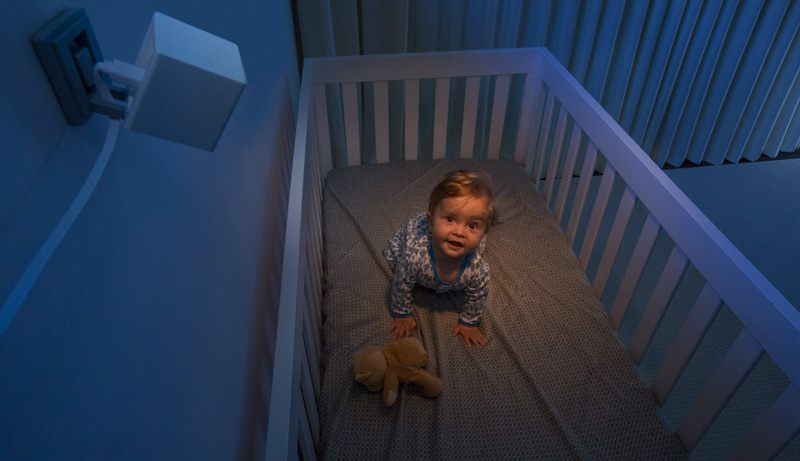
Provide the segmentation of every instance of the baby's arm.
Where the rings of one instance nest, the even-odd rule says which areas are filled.
[[[389,333],[396,339],[407,338],[416,327],[416,321],[413,315],[411,292],[415,283],[413,277],[408,274],[408,267],[402,262],[396,265],[391,284],[391,303],[390,307],[392,319],[389,329]]]
[[[464,289],[465,293],[465,305],[460,316],[458,325],[453,331],[453,336],[461,335],[468,347],[472,345],[481,346],[485,344],[485,338],[478,327],[485,309],[488,296],[489,280],[489,276],[488,265],[484,262],[480,266],[478,271],[473,277],[469,285]]]
[[[417,279],[420,261],[420,245],[428,240],[421,239],[419,235],[420,229],[420,223],[425,216],[424,212],[414,214],[406,223],[388,242],[383,254],[393,274],[391,282],[391,288],[390,311],[393,318],[389,328],[389,333],[396,339],[407,338],[416,327],[416,321],[413,316],[411,293]]]

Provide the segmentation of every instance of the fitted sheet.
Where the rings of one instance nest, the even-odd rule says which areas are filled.
[[[665,459],[686,457],[682,446],[660,421],[656,401],[641,380],[627,351],[620,344],[572,249],[541,196],[521,167],[509,161],[446,159],[357,166],[332,170],[325,180],[323,206],[324,271],[322,386],[319,404],[322,431],[318,452],[328,459],[427,459],[654,458]],[[428,194],[447,172],[463,168],[477,170],[487,178],[495,193],[502,223],[489,229],[484,256],[492,269],[488,305],[480,326],[487,342],[484,347],[467,347],[461,338],[451,336],[462,304],[461,292],[438,293],[418,286],[413,292],[414,310],[418,326],[412,335],[420,338],[429,355],[427,369],[441,377],[445,389],[436,399],[426,399],[413,384],[402,385],[394,407],[383,406],[381,393],[372,393],[354,379],[352,361],[359,349],[390,343],[388,302],[391,273],[381,253],[388,240],[412,213],[427,209]]]

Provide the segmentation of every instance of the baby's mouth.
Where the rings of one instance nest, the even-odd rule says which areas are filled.
[[[460,248],[459,249],[463,247],[463,245],[461,242],[453,241],[448,241],[448,243],[451,247],[458,248]]]

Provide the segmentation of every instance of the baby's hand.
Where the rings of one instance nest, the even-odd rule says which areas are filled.
[[[461,335],[468,347],[470,347],[473,343],[477,346],[481,346],[485,344],[485,338],[480,331],[477,326],[467,326],[459,323],[453,331],[452,335],[455,336],[459,334]]]
[[[400,339],[408,337],[410,335],[411,331],[415,329],[417,325],[413,315],[405,318],[393,318],[392,322],[389,329],[389,333],[393,335],[394,339]]]

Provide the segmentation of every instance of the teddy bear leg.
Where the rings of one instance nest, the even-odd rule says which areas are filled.
[[[385,373],[384,379],[383,392],[384,401],[387,406],[392,406],[395,402],[398,395],[399,381],[398,377],[394,371],[388,368]]]
[[[439,395],[443,388],[443,384],[440,378],[424,369],[419,369],[415,370],[408,380],[420,387],[422,394],[426,397],[435,397]]]

